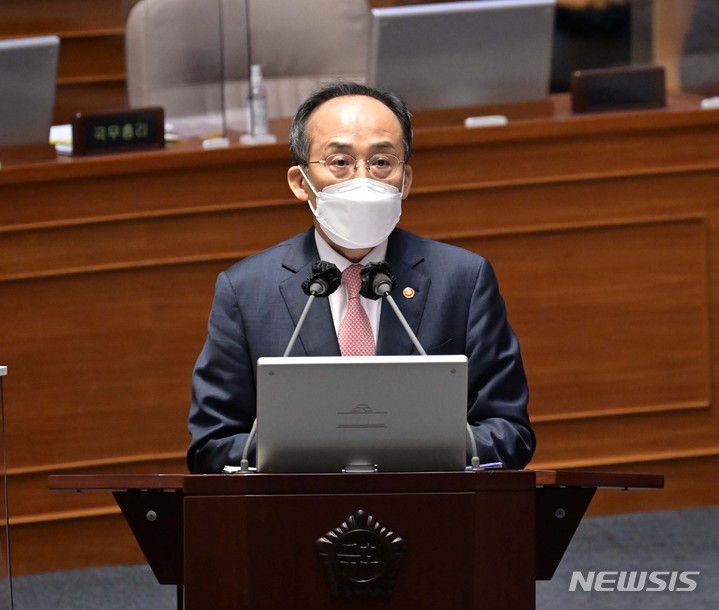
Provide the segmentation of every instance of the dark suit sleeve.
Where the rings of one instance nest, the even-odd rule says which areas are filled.
[[[254,366],[250,357],[240,309],[228,276],[223,272],[218,278],[208,325],[208,335],[195,367],[192,383],[192,400],[188,423],[191,441],[187,456],[188,469],[193,473],[220,473],[225,465],[239,465],[243,449],[255,416],[255,375]]]
[[[532,457],[535,445],[535,436],[531,428],[527,411],[528,397],[528,387],[520,353],[519,342],[508,322],[504,302],[500,294],[494,272],[489,262],[483,259],[472,294],[468,320],[466,353],[469,359],[469,402],[468,421],[475,436],[481,463],[501,462],[505,468],[516,469],[525,467]]]

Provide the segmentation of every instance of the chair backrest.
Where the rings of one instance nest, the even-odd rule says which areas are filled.
[[[268,109],[271,117],[291,116],[304,98],[320,83],[339,78],[365,81],[370,10],[366,0],[142,0],[131,9],[126,25],[126,68],[129,100],[132,106],[162,105],[168,116],[186,116],[219,110],[221,104],[223,71],[225,75],[225,101],[232,106],[242,106],[246,97],[249,67],[245,3],[248,2],[252,63],[261,63],[268,93]]]

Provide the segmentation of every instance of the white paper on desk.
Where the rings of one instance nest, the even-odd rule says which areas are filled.
[[[238,473],[243,472],[243,470],[241,466],[239,466],[225,465],[223,469],[223,473],[230,474],[234,474]],[[249,471],[253,471],[252,472],[256,471],[256,467],[249,467]]]
[[[223,127],[241,133],[246,131],[247,122],[247,109],[243,108],[228,109],[225,114],[225,124],[220,113],[211,113],[199,115],[193,115],[178,117],[168,117],[165,126],[166,133],[174,134],[180,137],[199,137],[203,139],[223,136]]]
[[[70,124],[65,124],[61,125],[55,125],[51,126],[49,136],[49,143],[55,146],[56,152],[60,154],[71,154],[73,150],[72,128]]]

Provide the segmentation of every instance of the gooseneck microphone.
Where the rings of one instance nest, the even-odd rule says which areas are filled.
[[[284,353],[282,357],[288,357],[300,332],[311,307],[316,297],[327,297],[338,289],[341,284],[342,275],[338,268],[332,263],[320,260],[313,262],[310,275],[302,282],[303,292],[309,296],[305,306]],[[240,463],[241,471],[249,471],[249,462],[248,458],[250,446],[256,435],[257,419],[255,418],[244,447]]]
[[[363,297],[374,300],[381,298],[385,298],[389,303],[397,316],[405,331],[412,341],[415,347],[420,354],[426,356],[427,354],[423,348],[390,294],[390,292],[397,286],[397,281],[388,264],[384,261],[374,263],[370,263],[364,266],[360,273],[361,283],[360,293]]]
[[[303,325],[306,317],[316,297],[327,297],[338,289],[341,283],[342,276],[338,268],[332,263],[324,261],[315,261],[312,266],[311,274],[306,278],[302,284],[302,289],[309,297],[307,302],[291,338],[283,355],[285,358],[289,355]]]
[[[311,273],[302,284],[302,289],[308,296],[312,295],[317,296],[328,296],[337,290],[340,286],[342,277],[338,268],[332,263],[324,261],[314,261]]]
[[[390,294],[398,283],[387,262],[381,260],[380,262],[370,263],[364,266],[360,273],[361,281],[360,295],[373,300],[385,298],[390,304],[406,332],[421,355],[427,355]],[[466,427],[472,453],[471,464],[472,470],[481,470],[476,441],[469,423],[467,422]]]

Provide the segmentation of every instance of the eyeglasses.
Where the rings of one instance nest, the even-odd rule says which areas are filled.
[[[397,173],[399,169],[405,162],[391,154],[376,154],[364,161],[359,161],[349,154],[337,153],[328,156],[324,160],[314,161],[309,161],[308,164],[322,164],[327,168],[334,178],[341,180],[349,178],[355,174],[358,164],[363,163],[372,179],[385,180],[392,179]]]

